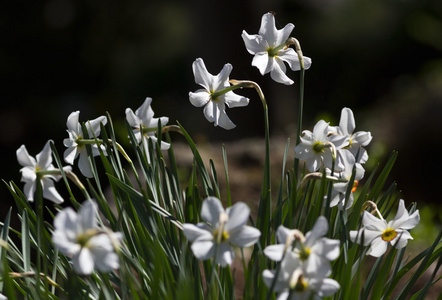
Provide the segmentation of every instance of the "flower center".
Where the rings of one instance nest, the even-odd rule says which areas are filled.
[[[355,192],[358,186],[359,181],[357,180],[356,179],[353,183],[353,186],[351,192]]]
[[[308,248],[302,247],[299,255],[300,259],[303,261],[307,260],[311,252],[312,251]]]
[[[397,233],[394,229],[388,228],[383,233],[381,237],[383,241],[389,242],[393,240],[397,235]]]
[[[324,144],[323,144],[319,142],[316,142],[314,143],[312,148],[315,153],[323,153],[324,151]]]
[[[76,237],[75,242],[79,244],[82,248],[87,247],[87,244],[92,237],[97,234],[97,231],[94,229],[89,229],[87,230],[81,234],[80,234]]]
[[[304,279],[303,274],[299,275],[297,279],[295,284],[291,286],[291,289],[295,292],[301,293],[307,290],[308,286],[308,284]]]
[[[229,239],[229,235],[228,232],[224,231],[223,230],[221,237],[221,242],[224,242],[228,240]],[[213,233],[214,239],[216,240],[218,237],[219,232],[220,231],[216,230]]]

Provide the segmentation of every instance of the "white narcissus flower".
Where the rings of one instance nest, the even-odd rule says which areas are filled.
[[[201,215],[202,219],[208,223],[188,224],[183,224],[183,230],[187,239],[192,242],[191,248],[195,256],[200,260],[206,260],[215,256],[215,251],[217,251],[217,256],[214,261],[224,267],[232,263],[234,256],[232,245],[240,247],[249,247],[257,242],[261,234],[259,230],[246,225],[251,211],[245,203],[239,202],[225,210],[224,209],[219,199],[215,197],[207,197],[202,204]]]
[[[50,146],[51,139],[46,143],[42,151],[34,157],[30,156],[24,144],[16,152],[16,153],[19,164],[23,167],[20,171],[22,175],[21,181],[25,183],[24,188],[24,193],[29,201],[34,201],[34,194],[36,190],[37,182],[37,171],[52,171],[56,170],[52,163],[52,152]],[[52,201],[55,203],[59,204],[64,201],[60,194],[56,190],[53,181],[58,181],[61,177],[61,175],[44,174],[46,175],[41,175],[41,180],[40,182],[42,187],[43,197]],[[66,166],[64,170],[68,171],[72,168]]]
[[[317,171],[322,165],[331,169],[333,160],[333,148],[339,149],[349,141],[347,137],[336,135],[329,136],[329,123],[327,123],[323,120],[320,120],[314,127],[313,132],[305,129],[300,137],[300,142],[295,148],[295,157],[301,160],[306,160],[307,169],[311,172]],[[335,170],[341,171],[343,167],[336,159]]]
[[[364,163],[368,160],[368,156],[367,152],[363,147],[367,146],[371,142],[372,138],[371,133],[362,131],[354,132],[356,126],[354,116],[352,110],[348,108],[343,108],[341,112],[341,116],[339,126],[335,127],[330,127],[330,131],[346,137],[348,138],[348,144],[342,148],[350,151],[355,157],[358,156],[357,161],[359,163]]]
[[[193,71],[195,78],[195,82],[203,87],[195,92],[189,92],[189,97],[191,104],[197,107],[201,107],[204,106],[204,115],[209,122],[213,122],[215,126],[219,126],[225,129],[232,129],[236,126],[225,113],[226,104],[229,108],[247,106],[249,102],[248,98],[240,96],[226,89],[230,87],[229,76],[233,68],[231,64],[225,64],[223,68],[219,74],[215,76],[209,73],[207,70],[203,60],[199,58],[196,59],[192,65]]]
[[[52,235],[52,240],[56,247],[64,254],[72,259],[74,269],[77,274],[88,275],[93,272],[94,267],[103,272],[108,272],[119,267],[119,260],[118,256],[115,252],[115,248],[119,243],[121,239],[121,233],[110,232],[99,229],[97,223],[97,208],[95,203],[91,200],[87,200],[82,206],[77,214],[72,208],[68,207],[58,213],[54,220],[54,231]]]
[[[361,164],[355,162],[355,159],[353,155],[349,150],[341,149],[338,154],[340,160],[344,166],[343,171],[339,174],[339,178],[347,180],[347,182],[336,182],[333,184],[332,197],[330,203],[330,207],[338,206],[338,209],[342,210],[344,209],[348,209],[352,206],[354,201],[354,197],[353,193],[356,189],[359,181],[363,178],[365,171],[361,165]],[[345,207],[345,198],[347,191],[349,182],[348,182],[351,178],[353,173],[353,168],[355,168],[355,175],[352,189]]]
[[[254,56],[252,63],[252,66],[257,67],[262,75],[269,73],[271,77],[274,81],[288,85],[295,83],[286,74],[286,67],[284,63],[285,61],[293,71],[301,69],[298,56],[294,49],[286,47],[286,43],[295,25],[289,23],[282,29],[277,31],[275,24],[275,19],[273,13],[267,13],[262,16],[261,26],[258,34],[250,35],[244,30],[241,35],[243,39],[248,52]],[[311,59],[307,57],[303,56],[304,64],[304,69],[309,69],[311,65]]]
[[[400,249],[406,246],[409,239],[413,239],[408,230],[412,229],[419,223],[420,219],[419,210],[417,210],[410,215],[405,207],[404,200],[400,199],[398,210],[395,218],[387,223],[384,219],[380,219],[365,211],[363,212],[362,221],[363,226],[360,230],[354,231],[350,231],[350,239],[354,242],[359,244],[363,243],[364,246],[371,245],[366,254],[376,257],[380,257],[386,252],[388,244],[389,243],[396,248]]]
[[[315,275],[324,277],[328,276],[331,271],[330,261],[337,259],[340,253],[340,241],[324,237],[328,231],[328,221],[324,216],[320,216],[315,223],[311,231],[307,232],[304,240],[295,240],[295,232],[298,230],[291,230],[281,225],[277,228],[277,237],[279,244],[267,246],[264,250],[265,255],[269,258],[276,261],[281,261],[285,257],[289,256],[298,261],[299,267],[302,268],[304,273],[310,275]],[[291,246],[295,242],[295,247]]]
[[[64,153],[64,161],[72,165],[73,165],[75,159],[79,156],[78,166],[82,174],[87,177],[92,178],[93,176],[90,164],[88,160],[88,155],[86,146],[80,141],[89,138],[99,137],[101,129],[100,124],[101,122],[104,126],[107,122],[107,118],[105,116],[101,116],[93,120],[88,121],[85,123],[89,137],[83,137],[82,125],[79,122],[79,111],[71,113],[68,117],[66,125],[69,138],[64,139],[63,143],[67,148]],[[98,145],[92,143],[91,147],[93,156],[99,155]]]
[[[170,119],[167,117],[154,118],[154,113],[151,107],[152,98],[147,97],[141,106],[134,112],[129,108],[126,109],[126,118],[130,126],[134,127],[133,131],[138,143],[142,143],[144,149],[148,154],[148,139],[152,139],[154,147],[156,145],[157,137],[155,136],[158,126],[158,121],[160,121],[162,126],[166,125]],[[161,140],[161,150],[168,150],[171,145]],[[149,155],[146,155],[149,161]]]
[[[273,291],[277,293],[277,300],[306,300],[315,299],[315,300],[335,294],[340,287],[339,283],[333,279],[321,275],[323,274],[308,274],[303,271],[299,264],[299,261],[290,255],[285,257],[281,264],[279,272],[276,278],[276,270],[263,270],[263,281],[268,287],[272,286],[274,280],[276,280]]]

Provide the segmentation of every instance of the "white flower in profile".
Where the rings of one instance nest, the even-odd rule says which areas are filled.
[[[377,209],[376,209],[381,219],[377,218],[366,211],[363,212],[362,221],[363,227],[356,231],[350,231],[350,239],[354,242],[359,244],[363,243],[364,246],[371,245],[366,254],[376,257],[380,257],[386,252],[388,244],[389,243],[396,248],[400,249],[406,246],[409,239],[413,239],[408,230],[412,229],[419,223],[420,219],[419,210],[417,210],[410,215],[405,207],[404,200],[400,199],[398,210],[395,218],[387,223],[382,217]]]
[[[295,25],[289,23],[282,29],[277,31],[275,24],[275,19],[273,13],[267,13],[262,16],[261,25],[258,34],[250,35],[244,30],[241,35],[243,39],[248,52],[253,55],[252,66],[257,67],[262,75],[269,73],[271,77],[274,81],[288,85],[295,83],[286,74],[286,67],[284,63],[285,61],[294,72],[301,69],[298,55],[295,50],[286,46],[286,43]],[[305,69],[309,69],[311,65],[311,59],[307,57],[303,56],[304,64]]]
[[[340,253],[340,241],[324,237],[328,231],[328,221],[324,216],[320,216],[315,223],[311,231],[307,232],[305,237],[297,230],[292,230],[280,225],[277,230],[277,237],[279,244],[267,246],[264,250],[265,255],[269,258],[276,261],[280,261],[285,257],[293,257],[293,259],[299,261],[299,265],[305,274],[316,275],[324,277],[328,276],[331,271],[330,261],[337,259]],[[294,241],[295,247],[291,246]]]
[[[333,183],[332,198],[330,202],[330,207],[338,206],[338,209],[343,210],[345,205],[345,209],[349,209],[353,205],[354,199],[353,191],[354,193],[359,182],[364,176],[365,171],[360,163],[356,163],[355,158],[351,152],[342,148],[338,153],[339,159],[342,163],[344,167],[343,171],[339,174],[339,178],[342,179],[347,180],[347,182],[337,182]],[[353,168],[355,168],[355,175],[352,189],[347,201],[346,206],[345,203],[345,199],[348,188],[349,180],[351,179],[353,172]]]
[[[37,172],[48,171],[56,171],[52,163],[52,152],[50,146],[51,139],[46,143],[42,151],[34,157],[30,156],[24,144],[16,152],[17,158],[19,163],[23,168],[19,170],[22,174],[21,182],[24,182],[24,193],[29,201],[34,201],[34,194],[36,190],[37,182]],[[48,172],[49,174],[44,174],[40,175],[41,180],[40,181],[44,198],[49,199],[58,205],[64,201],[60,194],[56,190],[53,181],[57,181],[61,178],[61,174],[50,174],[52,172]],[[65,167],[66,171],[70,170],[70,167]]]
[[[321,275],[323,274],[308,274],[303,271],[299,264],[299,261],[292,256],[286,256],[282,262],[278,273],[274,270],[263,270],[263,282],[270,288],[275,280],[273,291],[277,293],[277,300],[302,300],[319,299],[335,294],[340,287],[339,283],[333,279]]]
[[[195,82],[203,87],[195,92],[189,92],[189,99],[193,106],[200,107],[204,106],[203,112],[206,118],[209,122],[213,122],[215,126],[219,126],[225,129],[232,129],[236,126],[225,113],[226,104],[229,108],[247,106],[249,102],[248,98],[237,95],[230,90],[229,76],[233,68],[231,64],[225,64],[223,68],[219,74],[215,76],[209,73],[206,68],[204,62],[201,58],[197,58],[192,65],[193,71],[195,78]]]
[[[352,110],[348,108],[342,108],[340,122],[338,127],[330,127],[330,131],[346,137],[348,138],[348,144],[342,148],[350,151],[355,157],[358,156],[357,161],[359,163],[364,163],[368,160],[368,156],[367,152],[363,147],[367,146],[372,140],[372,136],[370,132],[366,132],[362,131],[354,132],[356,126],[354,116]]]
[[[63,143],[67,148],[64,153],[64,161],[72,165],[73,165],[75,159],[79,156],[78,167],[83,175],[90,178],[93,176],[88,156],[86,145],[83,143],[84,139],[92,139],[99,136],[101,131],[100,124],[101,122],[104,126],[107,122],[107,118],[105,116],[101,116],[93,120],[88,121],[85,123],[89,137],[83,137],[82,125],[79,122],[79,111],[71,113],[68,117],[66,125],[69,138],[64,139]],[[93,156],[99,155],[98,147],[94,142],[91,146]]]
[[[345,145],[348,138],[340,135],[328,135],[329,129],[329,124],[323,120],[320,120],[314,127],[312,132],[305,129],[300,137],[301,144],[300,142],[295,148],[295,157],[301,160],[306,160],[307,169],[311,172],[317,171],[322,165],[329,168],[332,168],[333,158],[333,153],[338,149]],[[342,170],[343,166],[336,161],[335,166],[335,170]]]
[[[157,139],[155,133],[158,128],[158,122],[160,121],[162,126],[166,125],[170,119],[167,117],[154,118],[154,113],[151,107],[152,98],[147,97],[141,106],[134,112],[129,108],[126,109],[126,118],[130,126],[134,128],[133,132],[138,142],[138,143],[142,143],[144,151],[148,154],[148,140],[152,139],[154,147],[156,145]],[[171,145],[161,140],[161,150],[168,150]],[[149,163],[149,155],[146,155]]]
[[[77,274],[88,275],[92,273],[95,266],[100,272],[108,272],[119,267],[119,260],[118,256],[115,252],[115,247],[118,246],[121,239],[121,233],[110,232],[99,229],[97,223],[97,208],[95,202],[91,200],[87,200],[81,207],[78,214],[70,207],[64,209],[57,214],[54,220],[54,231],[52,235],[52,240],[56,247],[64,254],[72,259],[74,269]]]
[[[202,204],[201,215],[202,219],[208,223],[188,224],[183,224],[183,230],[187,239],[192,242],[191,248],[195,256],[200,260],[206,260],[215,256],[215,252],[218,252],[214,261],[224,267],[232,263],[234,256],[232,245],[243,248],[251,246],[257,242],[261,234],[259,230],[246,225],[251,211],[245,203],[239,202],[225,210],[224,209],[219,199],[215,197],[207,197]]]

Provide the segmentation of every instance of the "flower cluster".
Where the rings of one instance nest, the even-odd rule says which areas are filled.
[[[355,121],[352,110],[348,108],[343,108],[341,114],[339,126],[331,126],[322,119],[314,126],[313,132],[307,130],[303,131],[300,138],[301,142],[295,148],[295,157],[306,162],[306,166],[309,172],[315,172],[326,167],[326,172],[331,175],[337,175],[336,181],[342,181],[334,183],[332,198],[330,202],[330,206],[338,206],[339,209],[347,209],[351,207],[353,203],[353,193],[356,189],[358,183],[363,177],[365,172],[362,166],[368,159],[368,154],[364,147],[368,145],[372,138],[371,133],[360,131],[354,133],[355,125]],[[353,173],[355,169],[355,175],[352,189],[346,204],[344,203],[348,185]]]
[[[121,233],[110,232],[99,228],[97,222],[97,208],[95,203],[91,200],[87,200],[82,206],[77,214],[72,208],[68,207],[61,211],[55,216],[54,223],[54,231],[52,235],[52,239],[56,247],[65,255],[72,258],[73,266],[76,273],[83,275],[88,275],[93,272],[94,266],[101,272],[108,272],[119,267],[119,260],[118,255],[114,252],[119,249],[119,244],[122,238]]]
[[[197,225],[191,224],[183,224],[183,230],[187,239],[192,242],[191,248],[195,256],[200,260],[206,260],[215,257],[215,262],[224,267],[232,263],[234,256],[232,245],[243,248],[251,246],[257,242],[261,234],[259,230],[246,225],[251,211],[245,203],[239,202],[225,210],[224,209],[219,199],[215,197],[208,197],[203,201],[201,212],[201,217],[205,222],[198,223]]]
[[[311,296],[316,297],[332,296],[339,288],[339,284],[334,280],[327,277],[331,274],[331,267],[330,262],[338,258],[340,251],[340,244],[339,240],[335,240],[324,237],[328,231],[328,222],[326,218],[322,216],[317,219],[312,229],[305,236],[298,230],[291,230],[281,225],[277,228],[277,237],[279,244],[267,246],[264,250],[265,255],[270,259],[281,263],[279,270],[266,270],[262,273],[265,284],[270,287],[274,286],[275,292],[279,293],[278,299],[310,299]]]

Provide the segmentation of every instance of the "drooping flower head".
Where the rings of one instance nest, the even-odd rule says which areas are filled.
[[[333,183],[332,198],[330,202],[330,207],[338,206],[338,209],[342,210],[344,209],[348,209],[352,206],[354,201],[354,197],[353,192],[355,192],[359,181],[363,178],[365,171],[361,165],[355,161],[355,158],[351,152],[345,149],[341,149],[338,153],[338,156],[340,163],[341,161],[344,167],[342,171],[339,175],[339,178],[342,179],[347,180],[347,182],[337,182]],[[345,206],[345,199],[348,188],[349,180],[351,179],[353,172],[353,168],[355,168],[355,175],[353,184],[350,195],[349,194],[347,202]]]
[[[207,223],[189,224],[183,224],[183,230],[187,239],[192,242],[191,248],[195,256],[200,260],[206,260],[214,257],[216,252],[215,262],[220,264],[223,267],[232,263],[234,256],[232,245],[240,247],[249,247],[257,242],[261,234],[259,230],[246,225],[251,211],[245,203],[239,202],[225,210],[224,209],[219,199],[215,197],[207,197],[202,204],[201,217]]]
[[[398,210],[395,218],[387,223],[382,217],[378,211],[380,218],[374,216],[366,211],[363,212],[362,221],[363,227],[356,231],[350,231],[350,239],[354,242],[359,244],[363,243],[364,246],[371,245],[366,254],[376,257],[383,255],[386,251],[389,243],[396,248],[400,249],[406,246],[409,239],[413,239],[409,231],[419,223],[420,219],[419,210],[414,211],[410,216],[405,206],[404,200],[400,199]]]
[[[23,167],[20,171],[22,175],[21,181],[25,183],[24,188],[24,193],[29,201],[33,201],[37,183],[37,171],[54,171],[55,169],[52,163],[52,152],[50,146],[51,139],[46,143],[42,151],[34,157],[30,156],[24,144],[16,152],[17,158],[20,165]],[[41,180],[40,181],[43,193],[43,197],[52,201],[55,203],[59,204],[64,201],[60,194],[56,190],[53,181],[58,181],[62,176],[58,174],[47,174],[43,175],[40,175]],[[70,167],[65,167],[66,171],[70,170]]]
[[[200,107],[204,106],[203,112],[206,118],[209,122],[213,122],[215,126],[219,126],[225,129],[232,129],[236,126],[225,113],[226,104],[229,108],[247,106],[249,102],[248,98],[237,95],[228,89],[230,87],[229,76],[233,68],[231,64],[225,64],[223,68],[219,74],[215,76],[209,73],[207,70],[203,60],[199,58],[194,61],[192,65],[193,71],[195,78],[195,82],[203,87],[195,92],[189,92],[189,99],[193,106]]]
[[[257,67],[262,75],[269,73],[272,79],[279,83],[290,85],[294,83],[286,74],[286,67],[284,63],[285,61],[293,71],[301,70],[299,59],[297,54],[292,48],[288,48],[286,43],[295,25],[288,23],[283,29],[277,30],[275,24],[275,16],[271,13],[267,13],[262,16],[261,26],[258,34],[250,35],[244,30],[241,34],[248,52],[253,55],[252,66]],[[311,66],[311,59],[305,56],[303,57],[305,68],[306,70]]]
[[[86,145],[82,141],[86,138],[94,138],[99,136],[101,131],[100,124],[101,122],[104,126],[107,122],[107,118],[105,116],[101,116],[93,120],[88,121],[85,123],[89,137],[83,137],[82,125],[79,122],[79,111],[71,113],[68,117],[66,125],[67,125],[68,138],[64,139],[64,144],[67,148],[64,153],[64,160],[69,164],[73,165],[75,159],[79,156],[78,167],[83,175],[90,178],[93,176],[90,164],[88,160],[88,155]],[[98,145],[92,143],[91,147],[93,156],[99,155]]]
[[[115,248],[121,239],[121,234],[103,230],[98,227],[97,220],[97,208],[95,203],[91,200],[87,200],[81,207],[78,214],[70,207],[66,208],[58,213],[54,220],[54,231],[52,235],[52,240],[56,247],[65,255],[72,258],[72,261],[75,272],[82,275],[90,275],[93,271],[94,267],[103,272],[108,272],[119,267],[119,261],[118,256],[115,252]]]
[[[154,113],[151,107],[152,98],[147,97],[141,106],[134,112],[129,108],[126,109],[126,118],[130,126],[134,127],[133,131],[136,138],[138,142],[143,144],[143,148],[148,154],[148,139],[152,139],[154,147],[156,145],[157,139],[155,133],[157,130],[159,120],[161,123],[161,127],[167,124],[170,118],[166,117],[154,118]],[[161,150],[168,150],[171,145],[161,140]],[[146,155],[149,161],[149,155]]]

